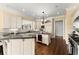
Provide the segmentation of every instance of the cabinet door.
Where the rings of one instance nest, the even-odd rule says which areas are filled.
[[[32,21],[32,30],[35,30],[36,28],[36,26],[35,21]]]
[[[34,38],[32,39],[25,39],[24,42],[24,55],[34,55],[35,53],[35,45]]]
[[[23,21],[22,19],[23,23],[21,24],[26,25],[30,25],[32,30],[33,29],[32,25],[33,27],[32,21],[24,19]]]
[[[35,42],[34,38],[30,39],[23,39],[25,40],[21,39],[12,39],[8,41],[10,42],[7,42],[7,53],[5,54],[10,55],[34,55],[35,53]],[[5,46],[4,45],[4,47],[5,47]]]
[[[47,45],[49,44],[49,39],[48,35],[44,35],[46,34],[42,35],[43,39],[42,38],[43,41],[42,42]]]
[[[45,26],[45,31],[49,33],[52,33],[52,23],[46,23]]]
[[[16,17],[15,16],[11,16],[11,28],[14,29],[16,28],[16,23],[17,25],[16,21]]]
[[[20,55],[23,55],[24,53],[24,49],[23,44],[24,46],[24,40],[23,39],[19,39],[21,40],[20,45]]]
[[[11,20],[9,15],[6,15],[6,13],[3,17],[3,28],[10,28],[10,20]]]
[[[17,28],[21,28],[22,22],[22,21],[21,17],[17,17],[16,21],[17,25],[16,23]]]
[[[41,23],[42,22],[38,21],[36,23],[36,28],[38,31],[41,27]]]
[[[11,39],[12,43],[12,55],[20,55],[21,54],[21,50],[22,40],[20,39]]]

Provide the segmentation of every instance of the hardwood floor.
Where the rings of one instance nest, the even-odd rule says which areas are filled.
[[[52,41],[51,44],[47,45],[49,46],[39,43],[36,43],[36,50],[35,48],[36,52],[36,55],[68,55],[67,46],[65,42],[66,41],[60,38],[56,38],[51,40]]]

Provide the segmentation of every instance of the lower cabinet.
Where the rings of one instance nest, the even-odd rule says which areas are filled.
[[[11,46],[12,50],[11,48],[12,52],[12,55],[17,55],[21,54],[21,50],[22,46],[21,47],[22,43],[22,40],[21,39],[13,40],[12,38],[11,42],[12,40],[11,44],[12,42]]]
[[[39,42],[43,43],[47,45],[49,45],[51,42],[50,35],[46,34],[39,34],[41,35],[37,34],[36,37],[36,41]]]
[[[29,39],[11,39],[6,42],[7,41],[4,41],[3,48],[4,54],[7,55],[34,55],[35,53],[35,39],[33,38]],[[5,43],[6,43],[6,44],[5,45]]]
[[[47,44],[45,45],[49,45],[50,41],[51,41],[49,35],[45,34],[42,34],[42,43]]]
[[[35,53],[35,44],[34,39],[25,39],[23,45],[24,49],[23,50],[24,53],[22,54],[27,55],[31,55],[29,54],[34,55]]]

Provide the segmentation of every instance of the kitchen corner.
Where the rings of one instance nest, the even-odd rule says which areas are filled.
[[[25,55],[23,54],[28,55],[34,55],[35,53],[35,42],[40,42],[38,40],[38,36],[36,36],[40,34],[42,37],[42,42],[41,43],[48,45],[51,43],[50,37],[51,35],[51,33],[44,32],[40,33],[40,31],[36,31],[28,30],[28,31],[24,29],[19,30],[17,31],[16,29],[16,32],[14,28],[14,32],[12,29],[12,31],[4,32],[3,31],[2,36],[0,35],[1,36],[0,39],[1,42],[3,46],[3,54],[6,55],[16,55],[20,54],[23,55],[21,54]],[[16,47],[17,47],[17,48],[16,49]],[[19,50],[19,51],[18,52],[18,50]],[[16,53],[16,51],[17,51],[17,52]]]

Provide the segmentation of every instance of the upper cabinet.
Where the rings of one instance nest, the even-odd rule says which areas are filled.
[[[28,20],[32,20],[33,18],[34,17],[27,16],[16,10],[11,9],[3,6],[1,6],[0,9],[0,32],[5,31],[2,29],[7,28],[5,29],[10,28],[11,29],[20,28],[23,24],[24,23],[28,23],[27,19]],[[33,28],[34,28],[32,24],[31,24]],[[32,23],[32,21],[29,22]],[[24,22],[22,21],[25,20]],[[2,7],[3,7],[3,8],[2,9]],[[22,22],[23,22],[23,23],[22,24]],[[34,24],[34,23],[33,22],[33,24]]]
[[[37,20],[35,24],[36,24],[36,29],[39,30],[40,30],[41,26],[44,25],[44,31],[48,33],[52,33],[52,26],[53,28],[52,23],[52,17],[45,19],[44,23],[43,25],[41,20],[38,21],[38,18]]]
[[[10,22],[11,27],[9,28],[14,29],[18,26],[15,25],[17,24],[16,20],[17,20],[15,16],[11,16],[11,24]]]
[[[5,14],[3,17],[3,28],[10,28],[10,20],[11,20],[9,15]]]
[[[3,12],[0,11],[0,32],[4,31],[2,30],[3,26]]]
[[[3,13],[3,20],[2,18],[3,22],[2,21],[3,25],[2,28],[5,29],[13,29],[21,27],[22,23],[22,21],[21,17],[9,14],[5,13]]]
[[[31,29],[35,29],[35,25],[34,27],[35,23],[35,22],[31,20],[26,16],[22,17],[24,16],[14,14],[12,13],[1,11],[0,12],[0,32],[4,31],[4,29],[12,29],[21,28],[21,26],[27,24],[31,25]]]
[[[41,26],[41,21],[39,20],[38,22],[38,18],[35,22],[35,28],[38,32],[40,30]]]
[[[23,19],[22,21],[22,25],[29,25],[31,28],[31,30],[35,30],[35,21],[31,20],[29,20]]]
[[[36,21],[32,21],[32,30],[35,30],[36,29],[36,25],[35,27],[36,23],[35,25]]]
[[[45,22],[45,31],[49,33],[52,33],[52,26],[53,28],[52,24],[53,26],[52,22],[52,18],[47,18]]]
[[[22,18],[21,17],[17,17],[16,20],[16,28],[21,28],[22,22]]]

